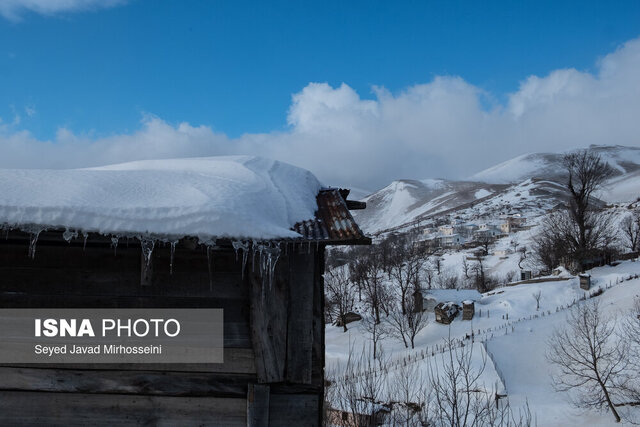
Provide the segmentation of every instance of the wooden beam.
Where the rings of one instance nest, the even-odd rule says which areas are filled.
[[[286,376],[288,382],[300,384],[311,384],[312,370],[313,324],[314,309],[313,305],[314,289],[314,264],[316,253],[316,247],[308,252],[304,250],[300,253],[290,253],[289,290],[289,298],[290,302],[287,326],[287,353]]]
[[[268,385],[263,385],[248,383],[247,402],[247,427],[269,427],[269,422],[270,389]]]
[[[267,279],[263,280],[258,274],[252,273],[247,275],[251,287],[250,316],[251,337],[255,354],[255,361],[258,383],[272,383],[283,382],[285,378],[286,355],[287,349],[287,308],[289,304],[288,285],[288,265],[287,258],[285,257],[278,262],[273,281],[269,290],[269,283]]]
[[[63,426],[80,425],[103,426],[143,425],[164,426],[189,425],[208,426],[246,426],[246,398],[174,397],[67,393],[32,392],[18,391],[0,391],[0,425],[30,425]]]

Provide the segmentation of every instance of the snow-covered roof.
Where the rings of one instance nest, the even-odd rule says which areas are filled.
[[[146,234],[176,236],[197,236],[201,238],[229,237],[259,239],[292,238],[301,236],[292,229],[297,223],[314,218],[318,207],[316,199],[322,185],[309,171],[281,162],[250,156],[220,157],[139,161],[95,168],[66,170],[0,169],[0,225],[25,229],[30,227],[59,228],[114,234]]]

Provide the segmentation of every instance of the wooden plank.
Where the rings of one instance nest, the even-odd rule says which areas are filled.
[[[287,326],[286,328],[288,300],[288,278],[285,274],[288,270],[287,256],[279,260],[276,268],[274,280],[269,290],[268,280],[263,281],[257,274],[253,273],[247,275],[251,285],[250,321],[252,341],[256,359],[256,370],[259,383],[271,383],[284,381],[285,377]]]
[[[50,392],[104,394],[129,394],[171,396],[188,396],[247,397],[248,384],[255,384],[256,374],[157,371],[159,370],[141,370],[94,369],[90,370],[46,367],[47,368],[31,366],[0,366],[0,390],[43,391]],[[271,390],[278,394],[309,393],[318,394],[323,388],[314,386],[283,384],[271,385]]]
[[[90,425],[95,426],[127,426],[131,425],[180,426],[192,425],[205,426],[246,426],[246,398],[184,397],[59,393],[12,391],[0,391],[0,424],[5,425],[78,426]]]
[[[148,370],[137,371],[57,369],[25,367],[0,367],[0,390],[46,391],[53,392],[103,394],[127,394],[173,396],[228,396],[244,398],[247,393],[247,384],[251,381],[255,381],[255,375],[247,374],[233,374],[225,373],[221,374],[185,372],[163,372]]]
[[[318,410],[321,403],[318,395],[308,394],[274,394],[272,393],[270,397],[269,422],[269,427],[290,427],[295,426],[316,427],[321,425],[321,414]]]
[[[250,383],[248,384],[247,399],[247,427],[269,427],[269,412],[270,390],[269,386]]]
[[[322,387],[324,383],[325,355],[325,320],[324,315],[325,303],[324,284],[325,256],[325,250],[324,245],[320,245],[319,252],[315,258],[314,276],[313,315],[313,336],[312,359],[312,383]]]
[[[312,364],[313,328],[314,264],[316,249],[311,249],[308,253],[303,249],[302,253],[292,253],[290,257],[289,284],[289,301],[291,301],[288,312],[287,331],[288,338],[287,343],[287,353],[286,376],[287,381],[294,383],[311,384]]]
[[[133,284],[140,283],[141,263],[141,247],[127,247],[120,245],[116,251],[108,247],[91,247],[73,246],[65,244],[39,246],[34,260],[27,256],[28,245],[8,244],[0,239],[0,272],[4,280],[0,284],[0,290],[47,291],[51,293],[79,293],[99,290],[104,294],[121,295],[155,294],[207,296],[212,294],[209,285],[210,280],[206,252],[200,248],[191,250],[183,248],[176,249],[173,262],[173,273],[170,272],[170,247],[156,246],[152,254],[153,270],[153,287],[149,289],[140,289]],[[234,250],[228,249],[211,252],[213,257],[213,273],[211,277],[216,295],[225,295],[231,290],[236,296],[248,297],[248,288],[242,286],[241,271],[242,264],[241,257],[236,262]]]
[[[123,364],[125,363],[114,364],[5,364],[1,365],[8,367],[32,367],[59,369],[100,370],[114,370],[118,371],[147,370],[177,372],[227,373],[232,374],[256,374],[255,356],[253,349],[235,348],[224,348],[224,363],[206,364]]]

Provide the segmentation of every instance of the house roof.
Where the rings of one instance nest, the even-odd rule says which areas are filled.
[[[364,209],[364,203],[347,200],[349,190],[339,189],[321,189],[316,197],[318,208],[313,219],[297,222],[292,229],[303,237],[294,240],[317,242],[329,244],[371,244],[371,239],[364,235],[351,214],[349,209]]]

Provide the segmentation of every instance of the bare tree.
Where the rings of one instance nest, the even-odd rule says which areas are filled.
[[[431,268],[429,261],[423,271],[424,273],[424,280],[426,280],[427,284],[427,289],[431,289],[433,287],[434,275],[434,270],[435,269]]]
[[[446,350],[442,355],[441,359],[429,360],[428,397],[425,406],[429,416],[427,425],[460,427],[467,426],[531,426],[531,415],[527,405],[518,415],[513,412],[508,403],[500,404],[497,400],[497,390],[485,387],[481,380],[482,374],[485,370],[487,359],[483,352],[480,364],[474,364],[473,345],[460,345],[455,341],[450,339],[445,342]]]
[[[627,411],[625,407],[635,407],[640,406],[640,379],[637,374],[640,370],[640,299],[636,298],[633,309],[629,312],[622,324],[622,333],[620,339],[626,341],[629,346],[629,370],[626,384],[624,388],[625,402],[619,406],[624,406],[621,410],[621,417],[634,424],[640,424],[639,415],[637,412]]]
[[[623,342],[617,341],[614,334],[615,320],[603,316],[597,301],[584,303],[573,308],[569,313],[567,327],[554,331],[548,343],[547,360],[558,368],[559,372],[551,376],[556,390],[571,393],[574,405],[581,408],[609,409],[618,423],[621,419],[615,404],[621,396],[624,385],[624,374],[627,367],[627,349]]]
[[[640,241],[640,211],[639,211],[627,216],[622,220],[621,225],[622,230],[623,238],[625,245],[631,252],[635,252],[638,250]]]
[[[368,334],[371,341],[372,347],[372,355],[373,359],[378,359],[380,343],[385,337],[389,335],[389,328],[384,324],[378,321],[374,318],[370,316],[364,316],[362,322],[363,328]]]
[[[428,323],[428,316],[423,310],[416,310],[414,299],[409,299],[407,303],[407,308],[406,313],[402,313],[398,310],[392,311],[389,317],[389,322],[391,329],[391,334],[396,337],[402,340],[406,349],[410,345],[412,349],[415,348],[415,339],[417,335]]]
[[[568,210],[569,216],[575,228],[572,238],[575,247],[573,255],[576,261],[581,264],[586,259],[592,256],[593,250],[598,248],[597,240],[594,241],[594,234],[605,232],[610,234],[609,223],[605,224],[596,220],[600,215],[594,215],[594,205],[593,194],[613,175],[613,169],[595,152],[588,150],[582,150],[577,152],[566,154],[563,159],[563,164],[568,174],[566,187],[570,196]]]
[[[489,254],[489,250],[494,241],[494,239],[490,234],[486,233],[482,233],[476,238],[475,243],[479,245],[482,249],[483,255],[485,256]]]
[[[354,280],[358,281],[364,300],[374,317],[376,322],[380,324],[380,312],[382,310],[388,313],[387,289],[385,287],[383,273],[381,266],[381,258],[377,252],[373,251],[369,255],[358,258],[351,269]]]
[[[528,254],[526,246],[521,246],[518,250],[519,255],[518,260],[518,266],[522,271],[523,267],[522,264],[527,258],[527,254]]]
[[[472,268],[475,276],[475,285],[477,290],[481,293],[487,292],[489,289],[487,278],[485,274],[483,260],[484,256],[478,256],[476,262]]]
[[[329,311],[339,319],[340,319],[345,333],[347,330],[347,325],[345,315],[353,310],[355,299],[355,293],[347,272],[345,268],[341,267],[337,267],[325,273],[325,289],[329,303],[327,306]]]
[[[532,294],[533,297],[536,302],[536,311],[538,311],[540,307],[541,291],[540,289],[539,291]]]
[[[325,390],[325,398],[328,404],[328,425],[338,424],[334,421],[339,421],[341,426],[356,427],[368,427],[375,416],[376,406],[382,402],[387,381],[387,371],[378,367],[376,362],[371,356],[371,347],[363,347],[362,351],[357,355],[351,346],[345,369],[339,376],[334,372],[328,374]],[[381,351],[379,357],[385,358]]]
[[[411,297],[410,293],[411,289],[416,289],[420,287],[420,281],[424,266],[424,252],[407,239],[403,241],[398,242],[389,258],[389,275],[399,292],[402,313],[406,315],[407,309],[407,300]]]
[[[583,271],[589,258],[597,258],[607,252],[615,241],[615,234],[611,228],[612,220],[611,215],[604,212],[598,212],[594,210],[587,214],[588,227],[585,234],[586,238],[586,249],[580,241],[581,232],[577,223],[572,217],[569,211],[556,211],[544,218],[538,234],[533,237],[532,249],[534,262],[550,271],[559,265],[564,265],[573,270]]]
[[[465,279],[469,279],[469,273],[470,267],[466,256],[463,256],[462,261],[462,269]]]
[[[387,423],[394,426],[404,426],[409,427],[423,424],[421,417],[423,411],[429,398],[428,393],[425,397],[426,383],[426,379],[418,365],[414,363],[402,364],[392,375],[389,375],[389,402],[393,403],[393,410]]]
[[[442,274],[441,273],[442,265],[442,261],[440,257],[438,256],[436,256],[433,262],[434,267],[438,275]]]

